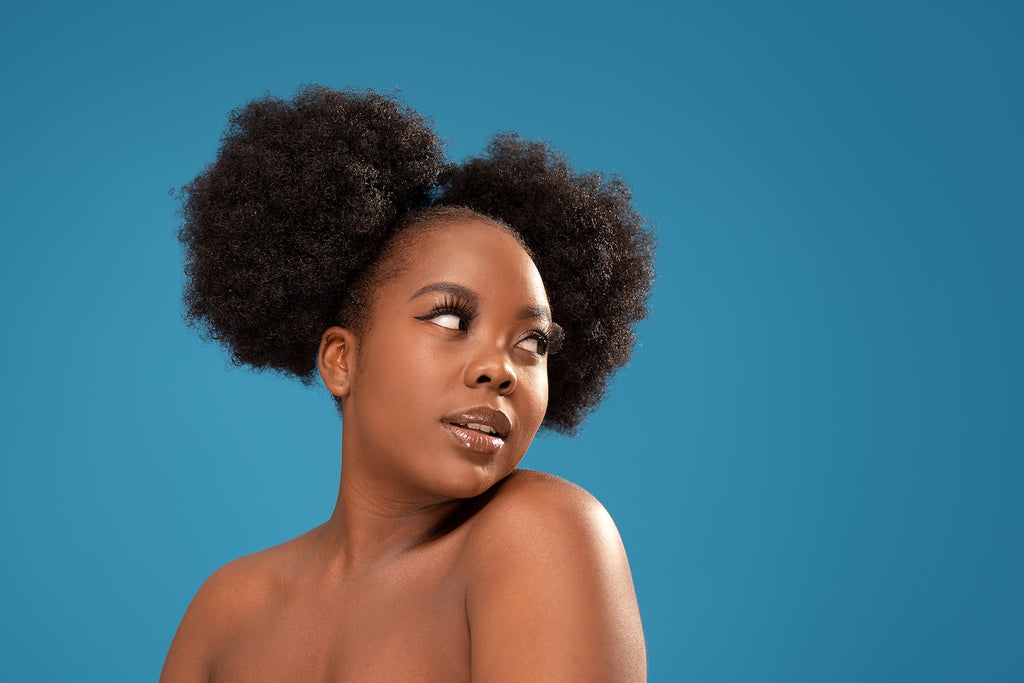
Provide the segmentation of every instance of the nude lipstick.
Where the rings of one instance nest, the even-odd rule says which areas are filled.
[[[481,406],[454,413],[441,419],[442,426],[451,438],[468,450],[485,455],[495,455],[503,445],[511,430],[511,424],[509,418],[499,410]]]

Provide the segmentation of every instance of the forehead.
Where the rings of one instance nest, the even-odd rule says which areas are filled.
[[[441,222],[411,229],[411,234],[403,236],[394,256],[404,263],[397,279],[406,286],[418,288],[431,282],[452,282],[465,285],[482,295],[492,290],[517,299],[546,303],[547,299],[541,278],[530,256],[516,238],[504,229],[485,221]]]

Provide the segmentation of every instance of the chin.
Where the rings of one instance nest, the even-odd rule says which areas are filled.
[[[449,499],[467,499],[476,497],[484,493],[506,476],[513,470],[515,466],[498,469],[492,467],[472,466],[455,468],[443,473],[437,472],[431,487],[436,494]]]

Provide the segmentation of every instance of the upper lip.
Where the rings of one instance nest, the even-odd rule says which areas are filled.
[[[485,425],[491,427],[501,439],[506,439],[511,430],[511,421],[502,411],[483,406],[470,408],[444,417],[440,421],[455,425],[466,426],[473,424]]]

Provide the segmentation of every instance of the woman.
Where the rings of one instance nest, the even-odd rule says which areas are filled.
[[[318,374],[342,413],[342,474],[336,506],[328,522],[289,542],[228,563],[204,582],[182,620],[165,663],[161,681],[632,681],[646,678],[643,635],[629,568],[618,533],[604,509],[586,492],[559,478],[516,468],[540,426],[571,434],[600,399],[611,373],[628,360],[634,339],[632,325],[645,315],[652,275],[653,240],[632,208],[627,188],[614,178],[575,173],[549,148],[508,135],[496,137],[485,156],[456,167],[445,162],[441,145],[422,117],[379,94],[306,87],[289,102],[265,97],[233,112],[217,160],[184,189],[187,316],[228,348],[236,362],[312,380]]]

